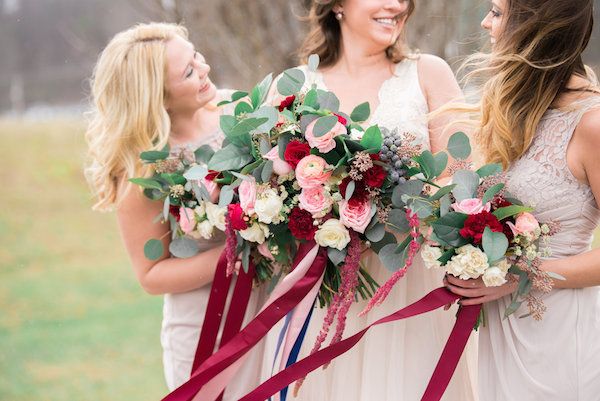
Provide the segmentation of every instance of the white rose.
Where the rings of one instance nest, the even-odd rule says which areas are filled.
[[[350,237],[349,232],[339,220],[335,219],[329,219],[317,230],[314,237],[316,242],[321,246],[335,248],[339,250],[343,250],[347,246],[350,241]]]
[[[227,209],[225,208],[221,208],[214,204],[209,202],[207,202],[205,206],[206,210],[207,217],[211,224],[221,231],[225,231],[226,218],[225,220]]]
[[[443,255],[439,247],[435,247],[425,244],[422,247],[421,256],[425,264],[428,269],[433,268],[437,268],[441,267],[441,262],[437,260]]]
[[[197,227],[197,230],[202,238],[209,239],[212,237],[214,227],[212,223],[208,220],[203,220],[205,221],[200,222]]]
[[[255,223],[248,228],[244,230],[239,231],[240,234],[245,240],[256,243],[261,244],[265,241],[266,238],[269,234],[269,230],[264,224]]]
[[[458,249],[458,253],[464,257],[463,262],[465,265],[465,269],[463,273],[469,277],[475,279],[480,277],[489,267],[487,255],[480,249],[469,244]]]
[[[364,132],[355,128],[352,128],[350,132],[350,138],[356,141],[360,141],[362,138],[364,134]]]
[[[268,224],[279,221],[278,217],[283,206],[283,202],[281,198],[273,188],[267,188],[258,195],[254,205],[254,211],[257,215],[260,222]]]
[[[494,266],[487,269],[483,275],[483,282],[487,287],[500,286],[507,282],[506,278],[506,272],[504,272],[498,267]]]
[[[502,259],[502,260],[495,265],[495,266],[499,268],[502,272],[507,273],[511,266],[507,259]]]
[[[455,255],[449,260],[445,266],[447,273],[452,275],[456,277],[459,277],[464,279],[468,279],[468,277],[463,275],[465,267],[462,261],[463,255]]]

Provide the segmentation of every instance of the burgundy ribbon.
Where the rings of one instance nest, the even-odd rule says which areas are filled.
[[[238,401],[263,401],[285,387],[346,352],[356,345],[371,327],[395,321],[430,312],[456,300],[460,297],[442,287],[434,290],[418,301],[383,318],[378,320],[352,336],[320,350],[314,354],[299,361],[280,372]],[[465,346],[479,314],[481,306],[463,306],[459,311],[455,325],[421,401],[439,401],[445,390],[455,370]]]
[[[299,303],[309,292],[324,272],[327,262],[327,256],[325,250],[321,248],[305,276],[298,281],[289,291],[280,297],[259,314],[219,350],[203,362],[192,374],[191,379],[165,397],[162,401],[190,401],[205,384],[245,354],[264,337],[273,326]],[[302,260],[315,245],[313,241],[301,244],[296,255],[294,266]]]

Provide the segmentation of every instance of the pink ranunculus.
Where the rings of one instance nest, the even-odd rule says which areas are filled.
[[[200,181],[203,185],[204,185],[208,192],[210,196],[210,199],[212,203],[217,203],[218,199],[219,199],[220,189],[218,185],[218,184],[211,180],[205,178]]]
[[[351,199],[350,201],[342,200],[339,205],[340,221],[343,225],[357,232],[363,233],[370,222],[372,217],[371,205],[370,201],[363,202]]]
[[[338,121],[335,125],[330,131],[319,137],[314,135],[314,127],[317,120],[315,120],[308,125],[305,133],[305,137],[311,147],[316,148],[322,153],[326,153],[330,151],[335,148],[336,144],[334,139],[335,137],[346,133],[346,127]]]
[[[308,155],[300,160],[295,170],[296,176],[298,183],[301,188],[312,188],[317,187],[325,183],[331,176],[332,172],[324,159],[315,155]]]
[[[507,223],[511,229],[514,235],[524,234],[527,233],[531,233],[540,227],[539,223],[535,217],[530,213],[524,212],[519,214],[514,224],[510,222]]]
[[[180,207],[179,211],[180,219],[179,221],[180,227],[184,233],[188,234],[195,230],[196,225],[195,214],[194,209],[184,207]]]
[[[252,176],[248,179],[244,179],[238,188],[238,192],[240,200],[240,204],[243,211],[248,215],[253,214],[254,206],[256,199],[257,188],[255,179]]]
[[[309,212],[315,217],[322,217],[330,211],[333,201],[331,197],[327,192],[323,186],[317,186],[313,188],[304,188],[299,196],[299,206],[300,208]]]
[[[470,215],[478,214],[484,211],[489,212],[491,208],[491,204],[489,202],[483,205],[481,199],[475,198],[470,199],[466,199],[451,205],[454,211]]]
[[[273,170],[278,176],[287,175],[293,170],[290,164],[280,158],[278,151],[278,146],[274,146],[268,153],[263,156],[264,159],[271,160],[273,161]]]
[[[265,241],[257,246],[257,249],[260,254],[269,260],[273,261],[275,259],[270,250],[269,249],[267,242]]]

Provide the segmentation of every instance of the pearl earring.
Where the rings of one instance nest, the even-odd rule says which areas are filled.
[[[343,18],[343,12],[340,11],[335,14],[335,18],[339,21],[341,21]]]

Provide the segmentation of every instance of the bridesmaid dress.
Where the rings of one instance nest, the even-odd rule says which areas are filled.
[[[487,316],[487,326],[481,329],[479,354],[480,396],[481,401],[589,401],[600,400],[600,286],[578,289],[556,289],[542,297],[547,309],[541,321],[518,317],[529,313],[526,304],[505,320],[504,312],[510,303],[509,296],[484,305]],[[561,224],[559,233],[550,238],[551,258],[564,258],[590,250],[594,230],[600,221],[600,212],[590,186],[577,181],[568,167],[566,153],[571,137],[584,113],[595,107],[600,107],[600,96],[595,96],[573,103],[568,109],[551,109],[547,111],[538,128],[532,144],[525,154],[509,167],[507,189],[521,201],[535,206],[535,216],[540,222],[555,221]]]

